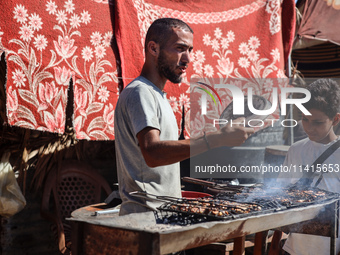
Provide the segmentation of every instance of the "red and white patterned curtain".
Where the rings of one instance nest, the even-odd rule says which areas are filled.
[[[6,84],[7,98],[7,116],[9,124],[25,128],[58,133],[63,133],[65,128],[66,109],[70,79],[73,81],[74,101],[73,125],[78,139],[99,140],[107,140],[114,139],[113,123],[114,109],[118,95],[118,87],[116,62],[110,43],[112,36],[112,30],[108,1],[96,0],[78,1],[72,0],[24,1],[6,0],[1,2],[0,39],[0,51],[5,52],[7,67],[7,80]]]
[[[187,76],[180,85],[168,83],[165,89],[180,126],[182,117],[182,106],[185,110],[185,136],[189,138],[190,86],[190,79],[195,78],[258,78],[285,78],[285,65],[293,43],[295,24],[295,4],[293,0],[245,0],[241,1],[233,0],[206,0],[202,1],[192,0],[179,1],[159,0],[111,0],[115,7],[115,33],[119,51],[124,86],[130,82],[130,78],[138,76],[141,70],[144,59],[143,49],[146,32],[153,20],[164,17],[171,17],[181,19],[190,25],[194,31],[194,49],[191,56],[192,62],[187,71]],[[273,84],[269,82],[256,85],[258,93],[270,98],[272,94],[268,92]]]
[[[118,96],[118,84],[116,59],[119,59],[123,87],[139,75],[144,61],[143,43],[147,29],[154,19],[165,17],[172,17],[182,19],[194,29],[194,49],[192,53],[192,63],[187,71],[187,75],[181,84],[167,84],[165,88],[180,128],[183,108],[187,119],[190,111],[190,79],[199,77],[236,78],[277,78],[284,77],[284,67],[293,41],[295,22],[295,5],[293,0],[206,0],[202,1],[192,0],[109,0],[114,10],[110,15],[108,2],[100,0],[50,0],[42,2],[5,0],[1,5],[0,36],[0,53],[5,51],[7,64],[7,115],[9,124],[21,127],[45,131],[63,133],[65,124],[65,111],[68,99],[67,92],[71,77],[74,85],[74,110],[73,123],[78,139],[105,140],[114,139],[113,124],[114,109]],[[112,25],[118,49],[115,53],[110,47]],[[270,84],[261,84],[257,91],[265,91]],[[188,125],[184,130],[186,138],[190,136]]]

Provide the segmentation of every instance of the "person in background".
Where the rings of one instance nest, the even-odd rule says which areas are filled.
[[[304,169],[311,166],[318,157],[327,149],[340,139],[334,132],[334,127],[340,122],[340,87],[338,83],[330,79],[319,79],[308,85],[307,88],[311,94],[311,99],[303,105],[312,115],[302,115],[302,125],[308,137],[293,144],[289,149],[284,162],[284,166],[296,166],[296,169]],[[330,251],[330,238],[322,236],[301,234],[295,233],[290,233],[284,245],[283,249],[291,255],[328,255]],[[311,186],[333,192],[340,193],[340,175],[339,171],[328,171],[320,175],[312,176],[310,180]],[[340,166],[340,149],[336,149],[322,164],[322,166],[335,168]],[[303,174],[301,171],[297,177],[295,173],[290,183],[296,183]],[[340,239],[337,239],[337,254],[340,250]],[[281,175],[283,178],[288,176]]]
[[[178,140],[178,127],[171,107],[163,90],[167,80],[175,84],[180,83],[190,61],[190,53],[193,48],[193,31],[187,24],[180,20],[171,18],[163,18],[154,21],[148,30],[145,41],[145,61],[140,75],[125,88],[120,95],[115,111],[115,141],[119,189],[122,202],[119,215],[153,210],[161,204],[132,196],[128,193],[135,191],[141,191],[160,196],[166,196],[181,197],[180,176],[179,162],[190,157],[204,152],[211,148],[223,146],[237,146],[242,144],[255,130],[241,126],[226,126],[218,131],[205,135],[198,139]]]

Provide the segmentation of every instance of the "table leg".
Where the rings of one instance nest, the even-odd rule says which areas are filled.
[[[270,247],[268,254],[269,255],[274,255],[281,254],[282,250],[281,245],[280,247],[280,242],[282,238],[283,234],[283,232],[278,230],[275,230],[273,235]]]
[[[331,229],[330,246],[330,254],[332,255],[336,255],[336,241],[338,230],[338,224],[339,206],[339,202],[337,201],[333,203],[332,210],[334,210],[333,216],[331,220]]]
[[[266,253],[267,247],[267,239],[268,231],[262,231],[264,232],[259,232],[255,234],[254,252],[252,253],[255,255],[261,255]]]
[[[83,253],[82,249],[83,245],[83,234],[82,236],[83,230],[83,224],[81,223],[75,222],[71,222],[72,231],[71,232],[71,237],[72,247],[71,245],[72,250],[72,254],[77,255],[77,254],[81,254]]]
[[[236,255],[245,255],[245,236],[241,236],[243,237],[238,237],[234,239],[234,249],[233,254]]]

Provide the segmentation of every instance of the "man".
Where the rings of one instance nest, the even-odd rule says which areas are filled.
[[[155,20],[147,32],[145,43],[145,62],[140,76],[130,83],[121,93],[115,111],[115,127],[117,166],[120,195],[122,200],[120,215],[136,212],[145,212],[155,209],[159,203],[141,198],[132,197],[129,193],[133,191],[142,191],[152,194],[163,196],[181,197],[179,162],[190,157],[190,149],[193,156],[219,146],[236,146],[241,144],[254,132],[252,128],[236,127],[227,126],[216,132],[195,140],[178,140],[178,129],[175,117],[166,96],[163,92],[164,85],[168,80],[174,83],[180,83],[190,61],[190,53],[193,48],[193,31],[187,24],[180,20],[169,18]]]

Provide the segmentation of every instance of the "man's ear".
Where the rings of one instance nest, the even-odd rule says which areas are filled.
[[[336,126],[340,121],[340,113],[337,113],[333,119],[333,126]]]
[[[149,41],[147,45],[147,49],[150,54],[154,56],[158,56],[158,55],[160,51],[160,49],[159,44],[154,41]]]

